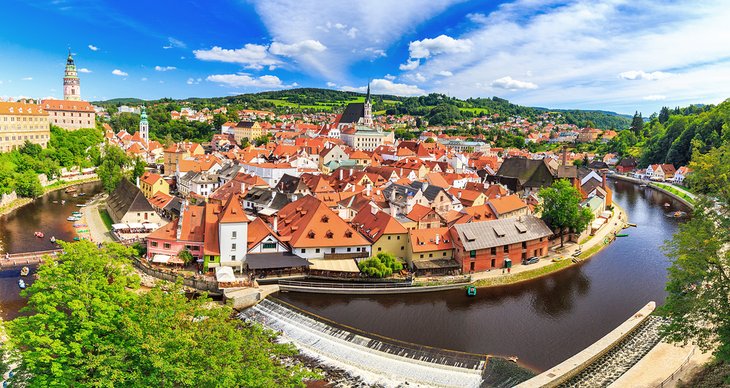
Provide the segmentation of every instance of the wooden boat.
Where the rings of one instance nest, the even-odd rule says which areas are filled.
[[[637,227],[637,224],[633,223],[627,223],[626,225],[630,226],[631,227]]]
[[[34,232],[34,236],[39,238],[43,238],[44,236],[45,235],[41,232],[39,231],[35,231],[37,232]]]
[[[669,203],[664,203],[664,207],[668,207],[667,208],[671,206]]]
[[[682,217],[686,215],[686,213],[681,211],[677,211],[673,213],[673,217],[678,218]]]
[[[475,286],[471,285],[467,286],[467,296],[476,296],[477,292],[477,288]]]
[[[85,193],[81,192],[83,193],[79,193],[78,196],[84,196],[87,194]]]
[[[22,276],[28,276],[30,270],[27,266],[23,266],[20,272],[21,277]]]
[[[19,278],[18,283],[20,289],[24,289],[26,288],[26,284],[21,278],[20,280]]]
[[[82,212],[78,211],[74,211],[70,214],[72,214],[72,216],[78,216],[82,215]]]
[[[77,207],[81,207],[81,208],[86,206],[86,204],[76,204]]]
[[[51,242],[54,243],[56,242],[56,240],[55,236],[52,236],[50,239]]]
[[[80,217],[72,216],[71,216],[67,218],[67,221],[76,221],[80,220]]]
[[[616,234],[616,237],[627,237],[630,235],[623,233],[621,234]]]
[[[74,236],[73,241],[78,241],[81,239],[79,237],[75,237]]]

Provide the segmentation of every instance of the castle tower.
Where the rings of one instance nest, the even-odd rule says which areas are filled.
[[[373,127],[372,108],[371,98],[370,91],[370,84],[368,83],[366,98],[364,105],[363,125],[370,127]]]
[[[81,100],[80,93],[80,82],[78,77],[75,62],[69,49],[63,82],[64,100],[79,101]]]
[[[149,142],[149,125],[146,112],[146,109],[143,105],[142,109],[140,122],[139,127],[140,136],[145,142]]]

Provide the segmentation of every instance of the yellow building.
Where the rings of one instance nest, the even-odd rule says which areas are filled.
[[[204,149],[199,143],[185,142],[172,144],[163,151],[163,167],[165,176],[170,176],[175,175],[179,164],[183,159],[193,156],[206,154]]]
[[[169,183],[163,179],[161,175],[155,173],[149,172],[145,172],[140,179],[139,186],[140,190],[141,190],[146,198],[152,198],[156,193],[161,192],[169,196]]]
[[[407,254],[408,236],[408,231],[396,219],[384,212],[372,210],[366,207],[359,211],[357,215],[352,219],[351,224],[355,228],[373,244],[371,250],[373,257],[379,253],[388,253],[400,258],[405,258]]]
[[[435,269],[439,261],[450,261],[453,257],[453,244],[447,227],[442,227],[438,228],[409,230],[409,237],[407,253],[407,261],[410,266],[418,270]]]
[[[244,138],[246,138],[251,142],[255,139],[265,134],[266,132],[260,125],[258,122],[241,121],[233,129],[234,137],[235,141],[240,145]]]
[[[47,113],[43,110],[42,106],[24,101],[18,102],[4,102],[0,101],[0,152],[6,152],[18,148],[23,145],[26,140],[39,145],[45,148],[50,140],[50,127]]]

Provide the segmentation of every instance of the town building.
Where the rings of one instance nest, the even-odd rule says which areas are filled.
[[[166,195],[170,195],[170,187],[168,182],[159,174],[151,172],[145,172],[140,178],[138,186],[143,193],[145,197],[149,199],[153,197],[156,193],[160,192]]]
[[[63,86],[64,100],[69,101],[81,101],[80,90],[80,81],[77,72],[75,62],[69,49],[63,82]]]
[[[372,151],[381,146],[387,144],[393,144],[395,139],[393,131],[384,131],[380,128],[374,128],[358,124],[354,126],[342,129],[340,137],[343,142],[349,146],[357,150]]]
[[[427,275],[445,274],[451,271],[459,271],[459,264],[453,260],[454,245],[448,227],[439,227],[441,228],[423,229],[417,229],[409,230],[409,239],[408,250],[406,260],[410,268],[415,271],[417,275]]]
[[[384,212],[379,210],[375,207],[364,206],[351,221],[351,225],[364,236],[369,240],[372,245],[371,250],[373,255],[380,253],[389,253],[400,258],[405,258],[407,253],[406,248],[408,241],[408,232],[405,227],[398,222],[395,218]]]
[[[139,135],[146,145],[149,141],[149,124],[145,107],[143,105],[142,110],[139,126]]]
[[[124,177],[118,184],[114,191],[108,196],[106,207],[108,212],[114,223],[132,224],[155,223],[161,223],[162,220],[140,189]]]
[[[258,122],[242,121],[237,123],[235,127],[232,130],[235,140],[239,145],[243,143],[243,139],[248,139],[251,143],[255,139],[260,137],[266,133],[265,131]]]
[[[41,146],[45,148],[50,140],[50,127],[47,112],[45,112],[42,106],[24,101],[16,102],[8,102],[0,101],[0,152],[7,152],[19,148],[27,141]]]
[[[548,255],[548,237],[553,234],[547,225],[539,218],[529,215],[520,217],[468,223],[454,225],[451,235],[453,236],[455,258],[459,264],[463,273],[470,273],[502,268],[507,268],[521,263],[523,259]]]

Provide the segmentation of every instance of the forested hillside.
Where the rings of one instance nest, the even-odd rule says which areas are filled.
[[[401,115],[405,114],[421,117],[432,125],[452,125],[474,117],[498,114],[497,120],[505,120],[510,117],[518,116],[532,120],[546,113],[550,113],[550,118],[558,123],[566,123],[581,126],[591,125],[603,129],[623,129],[629,126],[630,117],[611,112],[574,110],[559,110],[519,106],[499,97],[485,98],[471,98],[463,100],[441,94],[432,93],[428,95],[416,97],[402,97],[390,95],[373,95],[374,111],[380,114]],[[234,109],[265,109],[283,113],[326,111],[341,112],[348,103],[364,101],[363,93],[311,88],[303,88],[214,98],[193,98],[182,100],[163,99],[149,102],[147,104],[164,103],[186,103],[198,108],[207,107],[212,108],[229,104]],[[132,99],[121,98],[112,100],[96,102],[96,104],[113,107],[128,103],[140,103]]]

